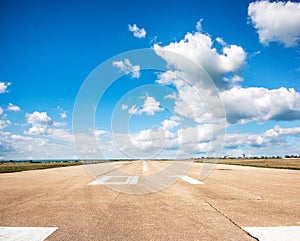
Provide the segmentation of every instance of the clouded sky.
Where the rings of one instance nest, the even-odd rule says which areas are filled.
[[[222,155],[273,156],[291,154],[300,155],[300,1],[285,2],[263,1],[154,1],[9,1],[3,0],[0,5],[0,159],[116,158],[131,158],[190,157]],[[107,64],[109,72],[104,72],[102,62]],[[134,52],[125,52],[137,49],[147,49]]]

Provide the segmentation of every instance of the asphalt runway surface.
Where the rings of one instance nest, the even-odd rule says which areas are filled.
[[[300,171],[292,170],[258,168],[229,165],[217,165],[209,176],[203,180],[199,180],[199,173],[204,164],[194,163],[186,173],[173,184],[159,191],[143,194],[130,194],[118,191],[119,187],[133,188],[144,181],[143,177],[165,168],[170,163],[163,161],[121,161],[112,164],[124,173],[117,175],[115,170],[104,164],[94,164],[97,171],[97,181],[93,178],[84,166],[78,166],[0,174],[0,227],[51,227],[55,228],[45,240],[221,240],[257,240],[246,231],[245,227],[263,227],[300,226]],[[8,236],[0,233],[0,240],[9,240]]]

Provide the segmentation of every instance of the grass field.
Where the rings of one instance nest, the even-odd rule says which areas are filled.
[[[222,164],[236,165],[249,166],[257,167],[270,168],[290,169],[296,170],[300,170],[300,159],[289,158],[287,159],[221,159],[217,161],[217,163]],[[206,160],[202,162],[209,162],[209,160]]]
[[[82,165],[82,163],[80,162],[48,162],[40,163],[20,162],[1,162],[0,165],[0,173],[18,172],[23,171],[31,170],[44,169],[62,167],[78,165]]]

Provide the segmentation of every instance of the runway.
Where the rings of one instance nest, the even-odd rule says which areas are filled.
[[[170,163],[162,161],[125,161],[115,162],[111,165],[123,171],[120,177],[115,170],[103,164],[96,164],[95,168],[99,174],[96,179],[92,178],[84,166],[78,166],[3,174],[0,175],[0,227],[42,227],[54,229],[45,240],[223,240],[255,240],[265,231],[253,227],[273,227],[273,231],[268,228],[267,233],[276,233],[277,228],[281,228],[281,234],[284,235],[284,227],[296,227],[287,229],[293,237],[299,238],[300,214],[300,178],[299,171],[294,170],[272,169],[236,166],[232,165],[217,165],[211,174],[205,180],[199,180],[199,173],[204,164],[194,163],[185,174],[174,179],[175,183],[159,191],[146,194],[129,194],[108,188],[113,186],[134,188],[147,181],[146,176],[155,173],[166,167]],[[8,240],[0,232],[0,240]]]

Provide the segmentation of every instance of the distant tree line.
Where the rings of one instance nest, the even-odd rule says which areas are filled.
[[[285,155],[285,158],[300,158],[300,155],[296,156],[298,155]]]

